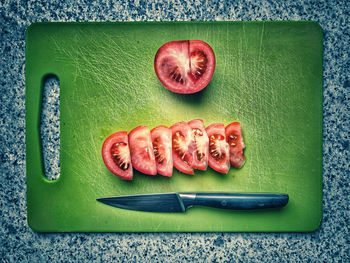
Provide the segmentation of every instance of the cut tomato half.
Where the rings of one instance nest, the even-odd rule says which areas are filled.
[[[194,174],[193,167],[192,169],[193,155],[192,130],[189,125],[185,122],[179,122],[171,126],[172,136],[172,141],[173,163],[174,167],[180,171],[187,174]]]
[[[102,148],[102,157],[105,164],[108,170],[114,174],[122,179],[128,180],[132,180],[133,176],[133,169],[132,169],[130,153],[129,149],[128,136],[126,131],[119,131],[109,136],[104,142]]]
[[[151,135],[154,153],[156,162],[157,172],[158,173],[164,176],[171,177],[173,172],[173,168],[172,147],[172,133],[170,129],[165,126],[159,126],[151,130]]]
[[[165,88],[177,93],[195,93],[205,88],[211,80],[215,70],[215,56],[213,50],[206,42],[199,40],[182,40],[178,41],[171,41],[166,43],[159,48],[155,56],[154,65],[155,71],[158,78]]]
[[[228,173],[230,167],[229,150],[229,146],[226,141],[225,134],[225,126],[220,123],[216,123],[207,127],[206,130],[209,140],[209,157],[208,162],[210,167],[215,170],[221,173]]]
[[[237,168],[241,168],[244,164],[246,159],[243,153],[245,146],[243,139],[241,126],[239,122],[234,122],[230,124],[225,128],[226,141],[228,142],[230,149],[230,162],[233,167]]]
[[[138,126],[132,130],[129,134],[129,141],[131,157],[133,167],[137,170],[143,173],[151,175],[156,175],[157,171],[154,153],[153,150],[150,131],[148,127],[144,126]]]
[[[188,123],[192,130],[193,142],[194,147],[192,167],[195,169],[203,170],[207,170],[208,162],[208,158],[209,150],[208,146],[209,144],[209,140],[205,129],[203,120],[199,119],[195,119],[188,122]]]

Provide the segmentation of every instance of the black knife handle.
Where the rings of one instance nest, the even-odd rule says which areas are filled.
[[[184,193],[180,195],[186,208],[194,205],[211,207],[224,209],[241,210],[266,209],[264,208],[277,208],[285,206],[288,202],[289,198],[288,194],[265,193],[190,193]]]

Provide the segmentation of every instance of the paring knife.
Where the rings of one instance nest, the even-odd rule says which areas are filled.
[[[204,206],[224,209],[239,210],[249,210],[271,208],[277,208],[285,206],[288,202],[289,198],[288,194],[268,193],[162,193],[158,194],[151,194],[135,195],[100,198],[96,200],[105,204],[116,207],[125,209],[142,211],[157,212],[185,212],[187,208],[194,206]]]

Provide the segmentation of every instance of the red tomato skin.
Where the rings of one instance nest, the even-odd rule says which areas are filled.
[[[158,138],[163,151],[166,156],[164,161],[162,163],[156,161],[157,173],[163,175],[163,176],[172,177],[173,171],[173,167],[172,146],[172,133],[170,129],[165,126],[160,126],[153,128],[151,131],[151,135],[153,146],[154,152],[155,150],[155,140]],[[157,156],[155,151],[155,157]]]
[[[139,126],[131,130],[129,134],[129,143],[132,163],[133,167],[140,172],[150,175],[156,175],[157,171],[154,153],[153,150],[151,136],[149,128],[146,126]]]
[[[189,126],[186,122],[180,122],[176,123],[172,126],[170,128],[172,132],[172,143],[173,163],[175,168],[181,172],[185,173],[186,174],[194,174],[193,168],[191,167],[193,159],[193,155],[192,134],[191,128]],[[177,132],[181,132],[182,136],[183,135],[186,142],[186,147],[187,145],[188,149],[185,155],[185,159],[188,160],[186,164],[182,158],[178,155],[174,146],[175,146],[174,141],[175,135]]]
[[[203,171],[207,170],[208,165],[209,147],[209,140],[205,129],[203,120],[199,119],[195,119],[188,122],[188,123],[192,130],[194,129],[198,129],[204,134],[198,138],[202,139],[201,143],[201,147],[202,146],[200,150],[204,153],[204,157],[200,160],[198,160],[197,155],[196,149],[197,147],[195,142],[194,141],[195,149],[193,152],[193,161],[192,166],[194,169],[203,170]]]
[[[176,41],[170,41],[164,44],[160,47],[156,53],[154,61],[154,66],[155,72],[158,78],[165,88],[173,92],[177,93],[186,94],[190,94],[195,93],[203,89],[208,85],[212,78],[215,70],[216,62],[215,55],[213,50],[210,45],[205,42],[201,40],[178,40]],[[189,80],[187,85],[180,84],[175,82],[168,76],[162,71],[163,57],[168,55],[171,52],[177,51],[181,54],[189,54],[197,50],[204,51],[207,59],[207,66],[206,71],[201,78],[194,82]],[[187,74],[185,77],[189,76]]]
[[[132,180],[133,178],[133,172],[132,165],[130,162],[130,166],[125,172],[116,165],[110,152],[112,145],[118,142],[122,142],[127,144],[128,146],[128,136],[126,131],[120,131],[115,133],[114,133],[107,138],[104,142],[102,148],[102,157],[105,164],[108,170],[115,175],[120,178],[126,180]]]
[[[242,131],[241,126],[239,122],[234,122],[226,126],[225,130],[226,140],[230,146],[230,162],[232,166],[236,168],[240,168],[244,165],[246,158],[244,155],[243,151],[245,147],[245,144],[243,140]],[[229,136],[233,136],[233,138],[231,137]]]
[[[225,154],[225,158],[221,160],[216,160],[209,152],[209,157],[208,162],[209,166],[216,171],[222,173],[227,174],[230,168],[229,150],[229,146],[227,142],[226,143],[225,132],[225,128],[224,124],[218,123],[214,123],[207,127],[206,130],[209,140],[209,145],[210,143],[211,136],[219,135],[223,137],[223,140],[220,140],[221,149],[224,154]]]

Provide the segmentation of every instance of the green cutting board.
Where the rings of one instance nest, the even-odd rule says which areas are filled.
[[[318,228],[322,215],[322,28],[313,22],[144,22],[140,23],[38,23],[29,27],[26,33],[26,137],[28,222],[31,228],[37,231],[106,231],[110,232],[151,231],[312,231]],[[101,157],[101,147],[105,138],[114,132],[122,130],[129,131],[139,125],[146,125],[152,128],[158,125],[170,125],[179,121],[188,121],[195,118],[202,118],[206,125],[216,122],[227,124],[234,121],[241,121],[246,147],[246,163],[242,169],[231,168],[227,175],[216,173],[210,168],[206,171],[196,171],[194,175],[186,175],[174,170],[172,178],[145,175],[135,171],[133,181],[124,181],[113,175],[106,169]],[[290,194],[290,202],[282,209],[258,211],[232,211],[201,207],[190,208],[186,213],[156,213],[125,210],[112,207],[97,202],[96,198],[122,195],[165,192],[278,192]],[[165,89],[156,77],[153,66],[154,57],[158,48],[168,40],[200,39],[210,44],[216,54],[216,69],[210,84],[200,93],[189,95],[175,94]],[[60,154],[61,172],[58,180],[50,181],[44,176],[39,130],[43,80],[53,73],[60,80]]]

